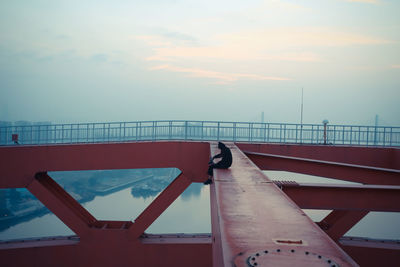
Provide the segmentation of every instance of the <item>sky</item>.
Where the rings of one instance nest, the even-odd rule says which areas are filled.
[[[52,0],[1,0],[0,5],[0,121],[49,121],[55,123],[167,120],[260,121],[262,112],[266,122],[300,123],[303,87],[303,123],[320,123],[326,119],[332,124],[374,125],[377,114],[379,125],[400,126],[400,4],[398,0],[290,0],[238,1],[151,0],[145,1],[115,0],[56,1]]]

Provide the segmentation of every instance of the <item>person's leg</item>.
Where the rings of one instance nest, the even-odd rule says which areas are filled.
[[[213,164],[213,168],[220,169],[226,169],[230,167],[231,166],[228,166],[222,162],[221,161],[215,164]]]
[[[202,184],[209,185],[207,184],[212,184],[212,176],[211,176]]]
[[[210,164],[207,172],[209,176],[209,178],[203,183],[207,185],[212,183],[213,169],[215,165],[215,164]]]
[[[209,179],[204,182],[204,184],[211,184],[212,182],[213,170],[214,168],[219,169],[226,169],[230,167],[231,166],[226,166],[228,165],[221,163],[223,162],[217,162],[219,163],[214,163],[210,165],[209,166],[208,171]]]
[[[215,165],[216,164],[213,164],[209,165],[208,171],[208,175],[213,176],[213,169]]]

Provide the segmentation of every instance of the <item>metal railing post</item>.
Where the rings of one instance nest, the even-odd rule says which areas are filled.
[[[389,145],[392,146],[392,141],[393,127],[390,127],[390,136]]]
[[[220,138],[220,122],[218,122],[217,125],[217,139],[219,142]]]
[[[284,141],[282,142],[286,143],[286,123],[284,126]]]
[[[61,143],[64,143],[64,124],[62,124],[62,130]]]
[[[251,142],[253,138],[253,123],[250,123],[249,126],[249,141]]]
[[[126,141],[126,122],[124,122],[123,131],[123,140]]]
[[[188,127],[188,123],[189,122],[185,121],[184,128],[185,129],[184,134],[184,140],[187,140],[187,133]]]
[[[383,136],[383,146],[386,146],[386,127],[382,128],[384,129]]]
[[[103,123],[103,129],[102,140],[105,141],[105,123]]]
[[[311,130],[311,142],[313,145],[314,141],[314,125],[312,125]]]
[[[172,139],[172,121],[169,121],[169,125],[168,136],[169,138],[167,139]]]
[[[40,144],[40,134],[41,136],[40,129],[40,125],[38,125],[38,144]]]
[[[108,133],[107,140],[109,143],[110,139],[110,123],[108,123]]]
[[[152,141],[155,141],[155,121],[153,121],[152,124]]]
[[[232,130],[233,140],[235,143],[236,139],[236,123],[234,122],[232,126]]]
[[[204,123],[202,120],[201,125],[201,139],[204,140]]]
[[[263,127],[262,131],[263,135],[262,139],[265,144],[266,140],[266,125],[267,124],[263,123]]]
[[[142,130],[142,126],[140,121],[139,123],[139,127],[137,124],[137,128],[139,132],[137,136],[137,140],[141,140]]]
[[[346,127],[342,126],[343,127],[342,138],[342,144],[345,144],[345,128]]]
[[[304,142],[303,137],[303,124],[301,124],[300,133],[300,143],[303,143]]]
[[[352,128],[354,127],[350,126],[350,146],[352,144],[352,140],[353,130]]]

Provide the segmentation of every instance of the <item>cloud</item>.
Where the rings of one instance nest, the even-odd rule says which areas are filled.
[[[400,64],[395,64],[391,66],[391,68],[396,69],[400,69]]]
[[[153,35],[146,35],[134,36],[134,39],[136,39],[144,41],[147,43],[152,46],[169,46],[175,44],[190,45],[194,44],[197,40],[196,38],[190,35],[178,32],[174,32],[165,30],[158,30],[155,32],[160,32]]]
[[[92,55],[90,58],[91,61],[98,63],[102,63],[108,61],[108,56],[105,54],[94,54],[96,55]]]
[[[155,47],[162,47],[169,46],[173,45],[172,41],[166,39],[159,35],[142,35],[138,36],[134,36],[134,40],[135,39],[141,40],[145,42],[149,45]]]
[[[246,30],[229,34],[221,34],[208,39],[207,45],[184,43],[178,40],[176,42],[170,38],[162,35],[154,35],[138,36],[134,38],[144,41],[152,48],[152,52],[145,60],[162,64],[150,68],[154,70],[165,70],[175,72],[185,73],[192,77],[198,77],[214,79],[221,84],[231,83],[241,79],[260,80],[289,80],[284,73],[277,77],[252,74],[243,74],[233,71],[228,73],[223,70],[217,70],[215,66],[219,66],[227,62],[234,68],[233,62],[240,65],[261,62],[271,64],[277,64],[283,61],[301,62],[301,63],[325,61],[323,48],[330,50],[335,47],[341,48],[351,46],[381,45],[391,43],[391,41],[371,36],[320,27],[280,27],[278,28],[269,28],[258,30]],[[193,64],[201,63],[202,65],[213,64],[212,71],[207,66],[203,69],[176,67],[183,64],[187,65],[189,61]]]
[[[223,45],[219,46],[188,47],[179,46],[175,47],[154,48],[154,54],[146,59],[150,61],[173,61],[179,59],[210,59],[239,60],[268,60],[291,61],[320,61],[319,55],[309,52],[286,52],[284,53],[264,52],[258,49],[250,49],[243,46],[242,47],[235,45]]]
[[[193,68],[186,68],[169,65],[159,65],[154,67],[150,68],[150,70],[165,70],[175,72],[187,73],[190,76],[195,77],[208,78],[217,80],[216,84],[226,84],[234,82],[240,79],[246,79],[262,81],[268,80],[277,81],[282,81],[291,80],[288,78],[282,77],[266,76],[254,74],[240,73],[229,73],[213,71],[201,69]]]
[[[258,61],[262,60],[267,61],[288,61],[311,62],[322,61],[321,55],[314,52],[316,48],[323,47],[329,48],[334,47],[356,46],[365,45],[379,45],[391,43],[387,40],[361,34],[345,32],[323,28],[311,27],[306,28],[294,27],[289,27],[285,28],[275,28],[250,31],[243,31],[231,34],[225,34],[216,36],[210,41],[211,45],[198,45],[194,46],[189,44],[175,43],[161,36],[138,36],[137,38],[144,41],[153,48],[154,53],[146,59],[150,61],[162,61],[166,62],[191,59],[198,60],[210,59],[217,60],[246,61],[244,60]]]
[[[287,10],[307,10],[309,9],[305,7],[300,5],[280,0],[268,0],[264,2],[264,7],[269,8],[277,8]]]
[[[355,2],[366,3],[373,4],[377,4],[380,2],[377,0],[345,0],[348,2]]]
[[[273,49],[295,47],[324,47],[341,46],[364,45],[373,45],[390,43],[390,41],[357,33],[352,33],[328,28],[318,27],[282,27],[278,28],[274,28],[254,31],[245,31],[233,34],[229,34],[220,36],[220,39],[227,43],[231,43],[250,46],[256,48]]]
[[[169,38],[174,39],[186,41],[196,41],[196,37],[195,39],[193,36],[178,32],[173,32],[167,31],[162,34],[162,35]]]

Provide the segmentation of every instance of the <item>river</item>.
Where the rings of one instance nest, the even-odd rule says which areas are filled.
[[[100,220],[116,220],[133,221],[180,172],[176,169],[150,169],[144,170],[91,171],[77,172],[54,172],[49,174],[76,199],[95,217]],[[19,219],[0,222],[0,240],[7,240],[55,236],[66,236],[75,234],[54,215],[46,210],[26,189],[19,189],[13,192],[2,189],[3,205],[7,208],[8,216],[12,214]],[[150,233],[211,233],[211,228],[209,187],[202,184],[192,184],[145,232]],[[382,212],[370,212],[367,216],[350,230],[346,235],[382,239],[393,239],[400,240],[400,213]],[[290,180],[299,182],[347,183],[341,181],[287,172],[265,171],[266,176],[274,180]],[[315,221],[319,221],[331,211],[305,210],[303,211]],[[17,195],[20,200],[4,199],[13,194]],[[24,218],[23,214],[31,214]],[[36,213],[30,212],[34,208]],[[3,206],[3,219],[5,213]],[[14,212],[10,209],[14,207]]]

